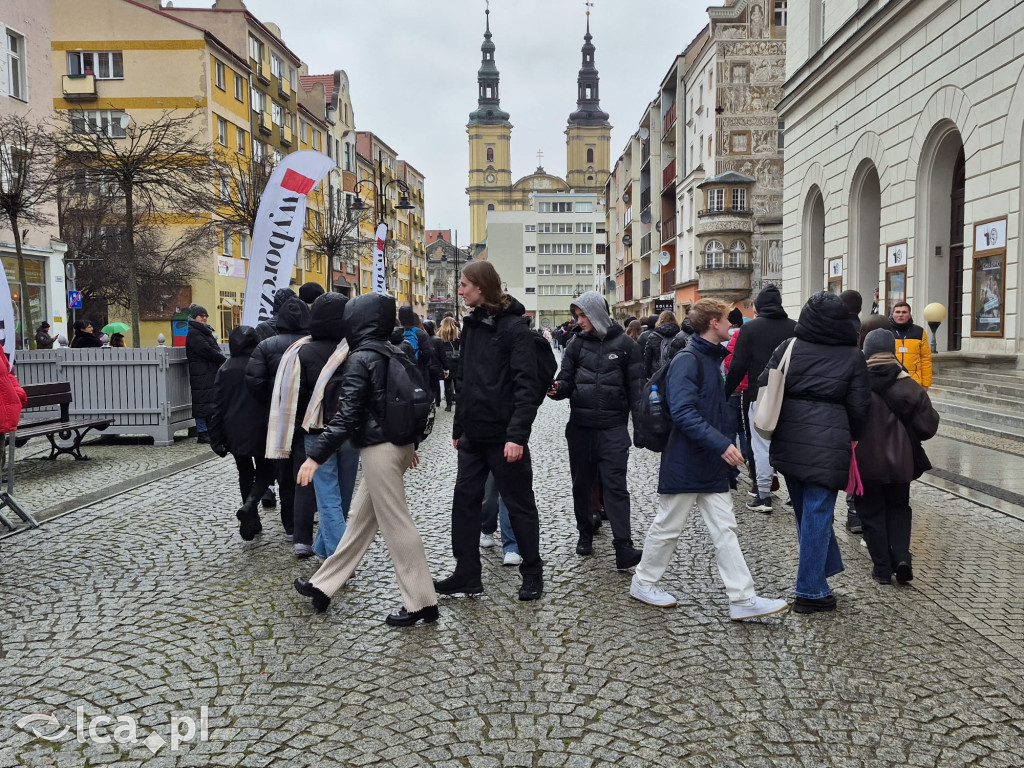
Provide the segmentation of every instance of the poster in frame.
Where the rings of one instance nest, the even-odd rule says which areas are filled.
[[[839,295],[843,289],[843,257],[830,259],[828,263],[828,271],[827,290],[835,295]]]
[[[895,243],[888,244],[886,248],[885,306],[886,313],[891,315],[895,303],[906,300],[907,292],[907,279],[908,245],[907,240]]]
[[[1006,236],[1006,216],[995,219],[976,223],[974,227],[974,247],[971,312],[972,316],[971,337],[1004,337],[1004,315]]]

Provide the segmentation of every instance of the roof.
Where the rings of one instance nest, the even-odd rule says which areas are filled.
[[[299,78],[304,90],[311,91],[313,84],[320,83],[324,85],[326,96],[326,102],[331,104],[334,87],[334,74],[328,75],[304,75]]]
[[[749,176],[733,171],[729,171],[718,175],[706,178],[701,184],[697,185],[699,189],[708,186],[718,184],[751,184],[757,181],[754,177]]]

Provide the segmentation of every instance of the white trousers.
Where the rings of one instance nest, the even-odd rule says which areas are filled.
[[[748,410],[750,429],[750,442],[755,464],[757,489],[761,498],[770,497],[772,481],[774,470],[770,463],[770,441],[762,437],[754,427],[754,419],[756,414],[757,400],[750,403]]]
[[[731,602],[743,601],[755,597],[754,583],[736,537],[736,524],[730,492],[708,493],[660,494],[655,517],[644,543],[642,560],[634,572],[641,583],[654,584],[660,581],[672,559],[680,535],[695,504],[701,511],[716,550],[719,573]]]

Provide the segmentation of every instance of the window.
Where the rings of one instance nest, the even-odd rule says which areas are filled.
[[[593,274],[593,265],[587,264],[581,265],[576,265],[576,275],[589,275]]]
[[[234,94],[236,99],[244,104],[245,96],[245,79],[241,76],[235,73],[234,80]]]
[[[778,120],[778,135],[777,146],[779,150],[784,150],[784,144],[785,120]]]
[[[220,200],[226,202],[230,200],[231,189],[230,180],[227,175],[219,175],[219,192]]]
[[[525,248],[525,252],[528,253],[536,253],[536,249],[537,250],[535,245],[526,245]]]
[[[25,38],[9,30],[6,34],[7,42],[7,58],[8,72],[7,93],[12,97],[22,100],[27,100],[25,57]]]
[[[731,134],[731,150],[733,154],[746,153],[748,150],[748,144],[749,134],[745,132],[735,132]]]
[[[542,275],[548,275],[552,274],[552,269],[551,265],[547,264],[540,264],[537,269],[537,274]]]
[[[243,232],[239,235],[240,241],[240,257],[247,260],[250,256],[250,248],[249,235],[247,232]]]
[[[528,294],[535,294],[536,292],[536,288],[534,287],[525,287],[525,293]]]
[[[592,254],[592,243],[576,243],[576,254]]]
[[[783,28],[787,26],[788,6],[787,0],[774,0],[774,25],[778,28]]]
[[[549,222],[537,225],[537,231],[543,233],[571,234],[573,231],[573,224],[570,222]]]
[[[573,274],[573,265],[569,264],[557,264],[553,266],[553,274],[558,275],[569,275]]]
[[[350,144],[346,143],[344,145],[344,170],[348,171],[352,171],[352,148]]]
[[[252,110],[258,112],[262,112],[266,111],[266,94],[253,87],[250,90],[250,95]]]
[[[538,295],[555,295],[556,291],[556,286],[552,285],[541,285],[538,289]]]
[[[590,234],[594,232],[594,227],[592,222],[577,222],[575,229],[576,233],[581,234]]]
[[[281,78],[284,71],[284,61],[274,53],[271,53],[270,58],[270,64],[271,74],[276,77]]]
[[[486,147],[486,163],[493,163],[495,159],[495,154],[493,145]]]
[[[492,202],[487,205],[487,211],[493,211],[495,210],[495,206]]]
[[[236,133],[237,149],[238,153],[244,155],[246,151],[246,131],[240,128],[236,128]]]
[[[321,146],[321,131],[313,129],[312,136],[313,141],[312,146],[314,150],[319,151]]]
[[[747,210],[747,189],[735,188],[732,191],[732,210]]]
[[[575,204],[575,211],[578,213],[593,213],[593,203],[589,202],[580,202]],[[568,209],[572,211],[572,208]],[[570,206],[573,204],[569,204]]]
[[[541,243],[538,247],[538,252],[541,254],[571,254],[573,251],[573,247],[572,243]]]
[[[92,52],[74,51],[68,53],[68,75],[93,75],[98,79],[123,79],[123,58],[121,52]]]
[[[747,262],[746,253],[747,253],[746,244],[741,240],[734,240],[730,247],[730,252],[728,266],[736,268],[746,266]]]
[[[252,156],[253,160],[260,161],[266,157],[267,153],[266,144],[259,140],[254,140],[252,143]]]
[[[217,120],[217,142],[223,146],[227,146],[227,122],[224,118],[218,117]]]
[[[533,266],[526,266],[525,269],[525,273],[528,274],[536,274],[537,268]]]
[[[538,210],[542,213],[569,213],[573,212],[573,202],[540,202]]]
[[[222,253],[226,256],[233,256],[233,237],[231,231],[226,228],[222,230]]]
[[[708,211],[724,211],[724,189],[713,189],[708,191]]]
[[[707,146],[707,155],[710,161],[713,156],[713,137],[708,135]]]
[[[524,226],[524,231],[527,232],[536,232],[537,230],[537,226],[528,224]]]
[[[722,268],[724,265],[724,246],[720,241],[712,240],[707,245],[705,249],[705,266],[709,268]]]
[[[594,148],[588,148],[586,152],[586,163],[590,164],[594,163]]]
[[[120,122],[124,115],[122,110],[87,110],[89,111],[73,112],[71,118],[71,128],[74,133],[97,133],[112,138],[122,138],[126,136],[125,129],[121,127]]]
[[[250,34],[249,39],[249,54],[250,58],[258,62],[262,62],[264,60],[263,53],[263,43]]]
[[[215,60],[215,84],[222,91],[226,89],[225,67],[222,62]]]
[[[574,293],[574,286],[570,284],[561,284],[556,286],[556,295],[568,296],[572,296]]]
[[[283,126],[285,117],[284,111],[283,107],[275,102],[272,102],[272,120],[274,124]]]

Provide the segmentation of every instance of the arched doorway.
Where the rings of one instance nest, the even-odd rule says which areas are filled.
[[[802,265],[801,277],[802,295],[800,299],[801,304],[812,294],[823,289],[825,285],[826,273],[824,254],[825,232],[825,212],[823,198],[820,188],[814,185],[808,194],[804,207],[802,241]]]
[[[922,153],[918,190],[918,239],[913,280],[913,306],[915,321],[921,324],[924,306],[932,302],[942,302],[947,308],[946,329],[936,340],[938,351],[960,350],[962,344],[963,316],[964,268],[963,258],[964,226],[965,155],[961,133],[951,121],[945,121],[934,128],[925,143]]]
[[[881,215],[880,184],[876,168],[870,160],[865,160],[856,171],[851,188],[849,212],[849,252],[850,262],[844,287],[861,292],[865,309],[869,310],[876,289],[881,289],[880,267],[881,263],[880,220]]]

